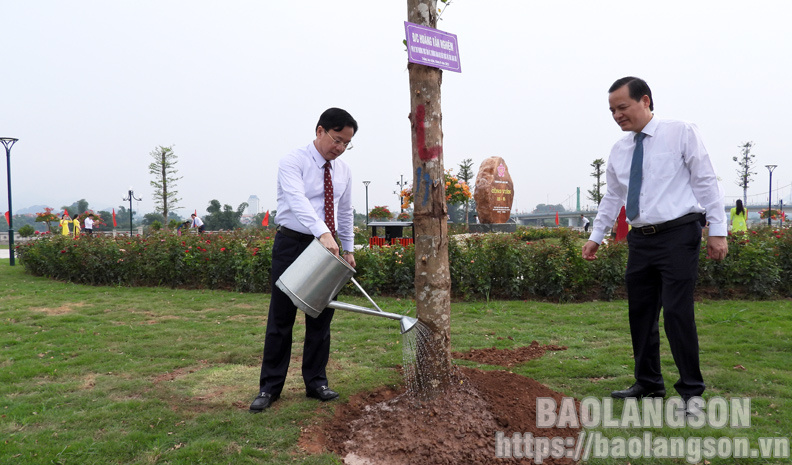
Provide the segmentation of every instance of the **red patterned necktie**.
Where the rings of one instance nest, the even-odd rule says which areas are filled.
[[[334,238],[336,234],[334,219],[334,208],[333,197],[334,197],[330,162],[328,160],[324,166],[324,195],[325,201],[324,205],[325,217],[325,222]]]

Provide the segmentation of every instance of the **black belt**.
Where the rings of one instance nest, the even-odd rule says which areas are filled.
[[[298,240],[304,242],[309,242],[313,240],[314,236],[310,234],[306,234],[295,231],[290,229],[283,226],[278,226],[276,231],[282,234],[287,237]]]
[[[702,213],[690,213],[679,218],[658,224],[639,227],[634,227],[630,230],[636,233],[644,235],[650,235],[682,225],[696,221],[699,221],[703,226],[706,224],[705,219],[705,215]]]

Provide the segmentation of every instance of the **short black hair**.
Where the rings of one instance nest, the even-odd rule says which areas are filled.
[[[647,83],[642,79],[636,77],[628,76],[629,77],[624,77],[617,80],[611,85],[608,92],[611,93],[626,85],[628,86],[629,96],[634,100],[639,101],[645,95],[649,96],[650,102],[649,107],[650,111],[654,110],[652,93]]]
[[[354,133],[356,133],[358,129],[358,125],[355,119],[346,111],[342,109],[333,107],[326,110],[322,113],[316,126],[316,130],[320,125],[326,130],[333,130],[338,132],[342,131],[345,127],[351,127]]]

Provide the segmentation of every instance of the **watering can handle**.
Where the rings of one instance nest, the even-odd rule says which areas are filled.
[[[365,296],[369,301],[377,310],[378,311],[382,313],[383,311],[372,299],[361,286],[352,276],[351,280],[357,287]]]

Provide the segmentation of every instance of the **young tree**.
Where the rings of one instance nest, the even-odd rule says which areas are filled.
[[[447,210],[444,178],[441,97],[442,73],[440,69],[408,62],[410,93],[410,114],[412,142],[415,252],[415,281],[417,314],[420,321],[431,329],[430,343],[437,355],[425,358],[417,364],[416,385],[427,394],[432,394],[431,387],[451,384],[450,327],[450,309],[451,283],[448,256]],[[436,29],[438,16],[437,0],[408,0],[408,22]]]
[[[470,186],[470,180],[473,179],[474,174],[473,171],[473,163],[472,159],[468,158],[463,160],[459,165],[459,170],[457,175],[460,180],[464,181],[466,185]],[[466,225],[470,224],[469,223],[469,205],[470,199],[464,201],[465,209],[464,217]]]
[[[606,183],[602,179],[604,172],[603,166],[605,165],[605,159],[599,158],[593,161],[590,166],[594,169],[591,174],[596,180],[592,189],[588,191],[589,198],[598,206],[603,197],[602,190]]]
[[[179,208],[178,203],[182,200],[176,197],[178,193],[175,189],[175,182],[183,177],[176,177],[177,171],[175,166],[178,161],[178,156],[172,151],[172,146],[168,147],[159,146],[149,154],[155,160],[149,166],[149,170],[150,174],[154,175],[154,179],[150,183],[154,188],[153,199],[155,203],[155,211],[162,215],[163,223],[168,224],[169,211]]]
[[[60,216],[53,213],[53,209],[49,207],[46,207],[44,212],[38,212],[35,221],[38,222],[42,222],[46,224],[46,230],[49,232],[53,232],[52,223],[56,223],[60,220]]]
[[[747,190],[750,182],[753,180],[752,175],[756,174],[756,172],[752,170],[754,163],[755,154],[751,154],[751,150],[754,145],[754,141],[749,141],[739,146],[741,150],[741,156],[733,156],[733,161],[738,162],[739,168],[737,170],[738,176],[736,184],[743,189],[743,203],[747,205]]]

